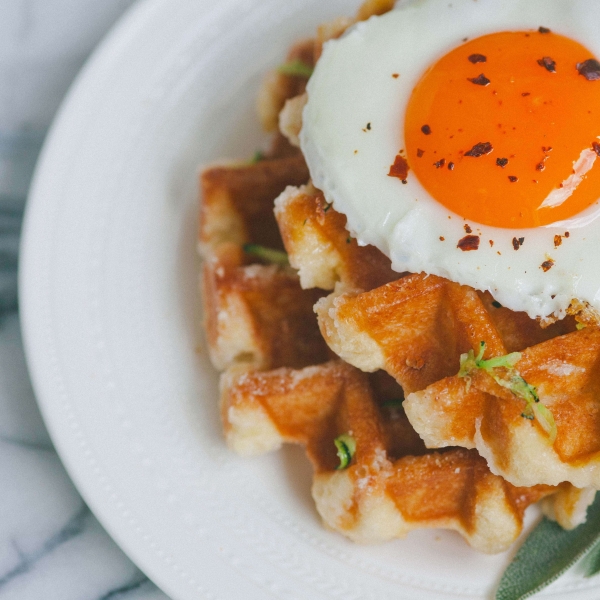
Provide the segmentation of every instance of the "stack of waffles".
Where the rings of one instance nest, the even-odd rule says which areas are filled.
[[[378,542],[406,535],[410,530],[431,527],[457,530],[475,549],[490,553],[505,550],[521,533],[525,508],[541,500],[545,512],[569,530],[585,520],[586,509],[600,485],[600,328],[585,322],[585,312],[544,328],[526,315],[503,308],[488,295],[437,277],[393,272],[389,260],[374,247],[358,245],[346,230],[346,221],[310,183],[305,161],[295,145],[306,76],[275,73],[269,76],[259,99],[262,122],[270,130],[280,125],[287,138],[275,132],[271,151],[258,160],[210,167],[202,171],[199,246],[203,259],[202,287],[206,332],[211,359],[221,374],[221,414],[227,444],[240,455],[251,456],[278,449],[284,443],[301,443],[314,467],[313,496],[325,525],[360,543]],[[483,368],[464,369],[479,354],[478,364],[519,351],[518,377],[538,391],[535,398],[553,414],[553,431],[529,409],[525,400]],[[321,27],[316,40],[293,46],[288,58],[312,67],[325,39],[340,34],[355,18]],[[362,7],[358,19],[385,12],[394,2],[370,1]],[[511,371],[500,358],[498,371]]]

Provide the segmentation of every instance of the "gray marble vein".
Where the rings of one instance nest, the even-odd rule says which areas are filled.
[[[17,578],[31,572],[39,561],[63,544],[67,542],[74,537],[83,533],[85,523],[83,521],[91,515],[87,506],[83,506],[63,527],[48,539],[44,541],[40,547],[31,552],[26,552],[21,549],[16,539],[11,539],[11,544],[17,555],[18,559],[18,563],[7,572],[0,575],[0,591]]]
[[[76,491],[54,450],[38,409],[26,367],[18,316],[17,277],[20,233],[25,202],[36,160],[51,121],[67,89],[86,57],[109,27],[134,0],[3,0],[0,24],[0,600],[168,600],[166,596],[125,556],[105,532]]]

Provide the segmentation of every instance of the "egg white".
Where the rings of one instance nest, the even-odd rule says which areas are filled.
[[[580,42],[596,56],[600,56],[600,3],[591,0],[417,0],[402,3],[391,12],[356,25],[341,38],[328,42],[308,85],[308,102],[304,110],[300,142],[314,183],[348,220],[349,230],[363,244],[372,244],[391,258],[394,270],[435,274],[491,293],[503,305],[537,318],[563,314],[573,298],[586,301],[600,312],[600,206],[598,202],[572,220],[534,229],[504,229],[482,225],[458,216],[434,200],[411,172],[406,185],[387,175],[391,164],[404,143],[404,116],[412,90],[428,67],[467,38],[471,39],[497,31],[538,29],[541,25]],[[462,252],[456,244],[464,235],[466,222],[481,239],[478,251]],[[570,233],[559,248],[554,248],[554,235]],[[513,250],[513,237],[526,239],[518,251]],[[540,265],[551,258],[555,265],[545,273]]]

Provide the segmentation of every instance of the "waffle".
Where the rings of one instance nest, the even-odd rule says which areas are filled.
[[[229,372],[221,380],[221,410],[228,444],[242,455],[254,455],[279,448],[283,442],[303,444],[314,468],[312,492],[319,513],[328,527],[360,543],[382,542],[394,538],[402,538],[413,529],[442,528],[458,531],[474,548],[487,553],[504,551],[522,532],[524,510],[532,503],[553,494],[550,506],[563,524],[570,526],[577,507],[581,513],[581,498],[570,486],[554,487],[549,486],[515,487],[492,473],[476,451],[455,448],[440,452],[427,451],[410,426],[400,405],[366,375],[342,361],[333,361],[301,370],[282,369],[265,372]],[[348,468],[340,470],[334,439],[350,432],[356,443],[356,451]]]
[[[305,288],[325,279],[330,290],[335,279],[343,284],[316,304],[321,331],[331,349],[347,362],[368,373],[382,369],[394,377],[407,395],[406,410],[413,426],[431,448],[458,446],[477,449],[487,460],[494,473],[501,475],[515,485],[529,486],[541,483],[552,485],[565,481],[579,487],[600,488],[600,454],[598,393],[600,384],[598,370],[600,330],[592,326],[577,332],[575,319],[569,318],[544,328],[535,320],[497,305],[489,294],[482,294],[439,277],[412,274],[370,290],[374,282],[361,277],[356,256],[340,253],[328,261],[313,261],[315,245],[325,248],[337,242],[338,249],[345,233],[343,217],[332,208],[323,216],[318,192],[313,194],[312,221],[306,189],[287,190],[276,202],[276,212],[292,262],[298,268]],[[486,342],[486,358],[502,356],[514,351],[524,351],[518,369],[525,380],[538,389],[542,403],[550,408],[556,422],[558,434],[552,445],[537,420],[523,419],[524,402],[484,373],[475,374],[468,392],[464,378],[458,377],[461,355],[479,347],[481,340]],[[319,218],[323,221],[318,236],[313,232],[314,224]],[[323,264],[336,264],[325,271]],[[309,228],[303,237],[302,227]]]
[[[577,487],[600,488],[600,370],[600,327],[589,327],[579,331],[552,339],[524,350],[518,364],[519,372],[526,381],[537,388],[540,401],[550,409],[556,423],[556,440],[550,440],[537,419],[532,421],[523,418],[524,402],[499,385],[485,372],[474,372],[467,388],[464,378],[453,376],[433,384],[424,390],[409,395],[405,403],[411,422],[430,447],[459,446],[477,449],[487,460],[492,470],[518,486],[542,482],[550,485],[567,480]]]
[[[329,354],[312,309],[325,292],[301,288],[298,274],[287,266],[260,264],[244,251],[244,244],[268,241],[277,249],[283,241],[267,230],[255,237],[257,214],[266,230],[269,225],[263,205],[272,205],[272,196],[298,172],[289,168],[290,159],[267,158],[261,166],[245,164],[213,167],[200,176],[204,199],[200,230],[200,246],[204,254],[203,285],[206,330],[212,362],[223,371],[221,409],[227,443],[240,455],[253,455],[276,449],[284,442],[303,443],[316,471],[312,491],[324,524],[358,542],[375,542],[403,536],[415,528],[437,527],[457,530],[472,546],[487,553],[505,549],[521,533],[524,508],[544,497],[549,511],[565,526],[572,526],[585,514],[588,498],[570,487],[536,486],[530,489],[516,488],[492,473],[476,451],[454,448],[440,452],[428,451],[399,404],[404,391],[383,371],[367,375],[340,360],[328,363]],[[326,256],[315,263],[314,270],[300,269],[305,281],[313,281],[324,264],[329,265],[328,288],[376,290],[398,276],[390,269],[389,260],[373,248],[358,246],[345,232],[345,218],[325,204],[321,194],[308,185],[297,192],[288,186],[276,203],[286,245],[296,245],[297,252],[290,253],[291,262],[309,254],[301,250],[308,240]],[[352,466],[338,471],[334,441],[341,432],[352,432],[358,447]],[[251,211],[243,205],[244,186],[253,202]],[[218,227],[222,222],[239,224],[230,230]]]
[[[308,170],[301,154],[290,146],[278,136],[275,140],[271,153],[263,160],[211,166],[203,170],[200,176],[200,186],[202,201],[200,208],[199,251],[203,257],[209,256],[216,251],[221,244],[227,242],[240,246],[252,242],[269,248],[282,249],[281,237],[273,213],[273,200],[289,185],[300,185],[306,183],[309,177]]]
[[[411,273],[377,287],[376,269],[361,269],[368,264],[341,242],[349,237],[345,229],[345,218],[331,207],[323,214],[321,193],[307,186],[296,189],[287,189],[276,201],[276,215],[292,265],[299,269],[301,283],[305,289],[317,285],[334,291],[316,304],[321,332],[331,349],[348,363],[366,372],[385,371],[395,379],[407,396],[406,412],[412,424],[431,449],[458,446],[478,450],[489,462],[493,472],[522,487],[539,484],[556,485],[565,481],[582,488],[595,487],[589,469],[573,469],[569,475],[557,468],[557,460],[538,460],[549,453],[547,437],[537,423],[522,419],[523,403],[484,374],[472,379],[501,389],[498,398],[509,399],[514,410],[512,415],[526,431],[532,428],[538,432],[537,447],[523,446],[522,437],[516,434],[513,446],[506,444],[507,436],[513,434],[513,422],[504,424],[503,437],[497,434],[493,438],[505,464],[514,453],[511,467],[523,470],[519,479],[507,468],[499,468],[486,444],[475,444],[477,418],[481,416],[473,407],[476,396],[481,407],[488,391],[479,392],[476,383],[467,394],[464,379],[458,378],[461,355],[478,347],[483,339],[486,343],[485,359],[523,350],[523,360],[535,348],[543,349],[530,360],[541,361],[538,375],[529,383],[550,386],[552,381],[543,374],[563,360],[558,352],[565,340],[571,340],[576,352],[588,347],[585,337],[594,336],[595,327],[577,332],[575,320],[571,317],[544,328],[524,313],[516,313],[498,305],[489,294],[477,292],[439,277]],[[554,443],[591,448],[595,439],[595,410],[587,416],[581,415],[582,426],[587,432],[585,444],[576,427],[568,433],[557,415],[558,428],[564,430]],[[579,388],[573,377],[569,379],[554,378],[564,386],[562,394]],[[571,489],[584,505],[594,496],[591,491]],[[486,430],[492,436],[498,423],[489,422]],[[456,434],[461,427],[471,431],[471,437]],[[457,405],[457,394],[465,397],[463,404]],[[318,247],[324,256],[314,260]],[[594,354],[590,348],[587,359],[593,362]],[[594,398],[593,391],[585,390],[586,397]],[[521,458],[524,452],[530,457],[526,462]],[[522,374],[528,382],[530,370]],[[541,475],[541,461],[547,474]],[[387,265],[378,258],[374,264]],[[574,414],[563,409],[561,415]],[[593,379],[594,368],[587,371]],[[554,511],[547,502],[549,515]],[[386,278],[394,273],[383,271]],[[581,452],[571,458],[581,458]]]
[[[308,181],[308,171],[297,146],[306,77],[276,71],[267,76],[259,98],[259,113],[266,130],[278,129],[271,150],[259,160],[210,166],[199,177],[202,197],[198,248],[203,257],[202,284],[205,329],[211,361],[221,372],[221,417],[228,446],[245,457],[278,449],[282,443],[302,443],[314,467],[313,496],[325,525],[359,543],[378,542],[406,535],[410,530],[435,527],[456,530],[474,547],[486,553],[505,550],[521,533],[525,508],[542,499],[543,510],[567,529],[581,523],[595,492],[565,483],[511,483],[488,468],[485,451],[476,446],[478,429],[463,449],[455,439],[444,439],[439,450],[428,449],[408,418],[427,421],[425,404],[436,401],[438,392],[450,398],[461,355],[485,339],[487,357],[545,344],[559,334],[573,334],[573,319],[543,329],[525,316],[498,307],[491,297],[436,277],[394,273],[388,259],[374,247],[358,245],[346,230],[346,221]],[[316,39],[295,44],[287,58],[313,67],[325,40],[341,35],[350,24],[391,9],[393,0],[368,0],[355,18],[338,20],[320,28]],[[341,465],[335,446],[341,436],[349,436],[357,447],[348,464]],[[432,420],[441,438],[453,415],[448,402],[447,412]],[[487,393],[474,375],[469,394],[477,398]],[[290,265],[277,253],[286,248]],[[256,247],[269,249],[270,255],[253,252]]]
[[[346,217],[334,210],[332,206],[327,204],[321,192],[309,185],[298,188],[289,187],[275,201],[275,214],[291,266],[297,269],[303,289],[319,288],[325,290],[333,290],[338,283],[347,288],[356,289],[373,289],[398,278],[398,274],[392,270],[390,260],[372,246],[359,246],[346,230]]]
[[[265,264],[243,249],[257,245],[273,250],[282,249],[282,242],[273,214],[273,199],[288,185],[307,181],[308,174],[302,157],[277,138],[270,157],[258,162],[215,166],[203,170],[200,179],[202,198],[199,233],[199,249],[204,259],[202,270],[202,292],[204,308],[204,323],[211,361],[220,371],[241,363],[248,368],[266,369],[284,366],[299,368],[327,360],[329,353],[319,333],[312,307],[322,293],[316,290],[302,290],[296,273],[284,265]]]

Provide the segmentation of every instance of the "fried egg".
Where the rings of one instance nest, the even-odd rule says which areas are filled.
[[[600,57],[600,6],[589,0],[417,0],[400,4],[391,12],[358,24],[339,39],[328,42],[308,84],[300,141],[314,184],[324,192],[326,199],[347,216],[349,231],[363,244],[372,244],[391,258],[394,270],[435,274],[491,293],[503,305],[534,317],[562,316],[574,298],[600,311],[600,65],[595,58]]]

